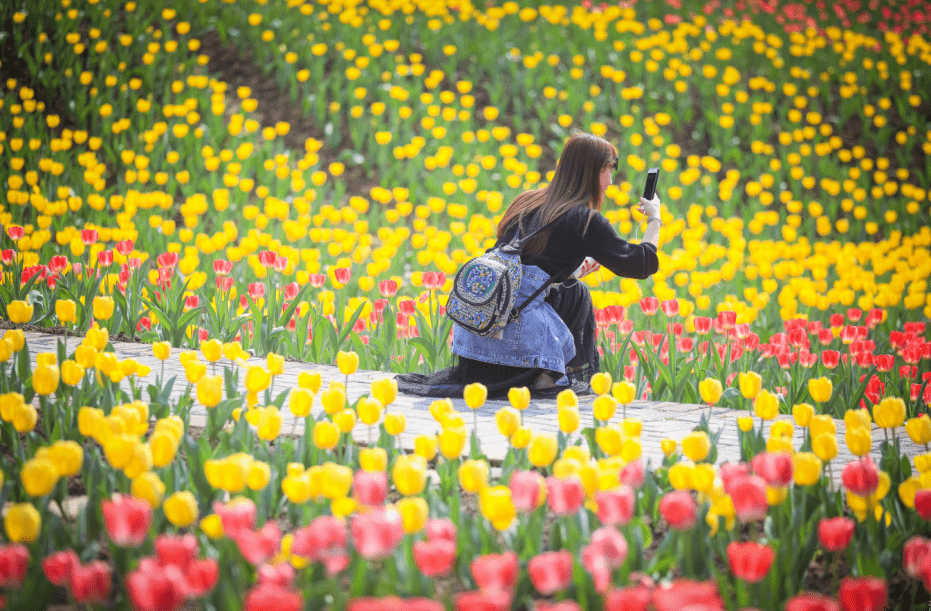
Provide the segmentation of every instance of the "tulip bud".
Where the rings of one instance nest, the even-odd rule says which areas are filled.
[[[694,431],[683,437],[682,444],[683,453],[690,459],[695,462],[699,462],[705,459],[709,454],[711,447],[710,439],[705,431]]]
[[[530,392],[528,388],[524,387],[515,387],[509,389],[508,398],[511,405],[514,409],[523,410],[529,406],[530,400]]]
[[[738,382],[740,391],[743,397],[751,400],[756,398],[762,387],[762,377],[758,373],[751,371],[747,372],[740,372],[738,375]]]
[[[721,382],[715,378],[705,378],[704,380],[700,381],[698,386],[700,395],[703,401],[709,405],[713,405],[718,402],[723,392]]]
[[[612,379],[610,373],[604,372],[600,372],[593,375],[590,381],[591,389],[598,395],[605,395],[612,391]]]
[[[340,372],[344,375],[351,375],[357,371],[359,364],[359,355],[351,351],[350,352],[338,351],[336,359],[336,364]]]
[[[467,406],[471,409],[475,410],[483,406],[487,398],[487,389],[482,383],[473,383],[465,386],[464,391],[464,399]]]
[[[196,499],[191,491],[178,491],[167,498],[164,503],[163,507],[166,518],[175,526],[179,528],[183,528],[191,525],[198,519],[198,511]]]

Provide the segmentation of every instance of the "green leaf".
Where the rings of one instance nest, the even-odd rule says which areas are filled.
[[[886,571],[877,559],[862,554],[858,556],[856,564],[857,575],[861,577],[870,576],[885,578],[886,576]]]

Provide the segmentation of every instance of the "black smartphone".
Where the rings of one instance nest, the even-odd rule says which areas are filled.
[[[658,180],[659,168],[650,168],[648,172],[646,184],[644,189],[643,198],[647,200],[652,200],[655,195]]]

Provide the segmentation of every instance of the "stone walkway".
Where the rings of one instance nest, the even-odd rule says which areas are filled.
[[[681,439],[698,425],[703,414],[708,414],[708,406],[662,402],[636,401],[627,406],[626,415],[642,420],[642,443],[644,464],[660,465],[663,457],[659,441],[664,438]],[[432,400],[402,395],[387,409],[405,414],[407,426],[401,437],[402,447],[412,450],[415,437],[422,434],[435,434],[440,427],[428,411]],[[738,461],[740,454],[738,438],[737,418],[748,413],[743,410],[713,407],[710,423],[711,432],[721,431],[718,443],[718,462]],[[494,417],[499,408],[509,405],[507,400],[489,400],[478,412],[478,427],[482,450],[492,461],[503,459],[508,447],[507,440],[498,432]],[[344,381],[345,377],[336,367],[286,361],[283,374],[274,379],[273,391],[275,395],[289,388],[297,387],[299,374],[304,371],[318,371],[322,378],[322,388],[326,388],[330,381]],[[533,402],[523,413],[524,423],[535,431],[557,433],[558,429],[555,400]],[[151,345],[113,341],[114,350],[121,360],[131,358],[150,367],[152,371],[144,381],[153,384],[163,364],[153,356]],[[369,392],[369,385],[374,380],[395,375],[376,371],[358,371],[350,377],[347,392],[350,403]],[[173,349],[171,357],[164,362],[166,379],[177,376],[170,401],[175,405],[187,386],[183,367],[179,361],[180,349]],[[34,364],[36,352],[54,352],[61,336],[37,333],[25,333]],[[843,420],[836,420],[839,455],[834,463],[842,465],[853,458],[844,442],[845,425]],[[581,396],[580,400],[581,428],[593,426],[592,406],[593,396]],[[287,408],[287,400],[281,413],[283,417],[282,433],[290,432],[295,424],[297,433],[303,432],[303,418],[295,418]],[[206,424],[206,408],[195,401],[191,414],[190,425],[202,427]],[[896,434],[903,438],[902,451],[912,457],[924,450],[911,442],[902,427]],[[451,397],[455,408],[463,414],[467,427],[471,427],[473,416],[461,397]],[[879,463],[879,448],[884,437],[874,423],[872,457]],[[367,438],[367,427],[358,424],[352,434],[363,443]],[[796,448],[801,444],[802,430],[796,426],[794,441]],[[223,357],[217,364],[217,369],[236,366]],[[252,357],[248,363],[265,366],[265,358]],[[323,408],[316,402],[312,413],[317,417]],[[71,338],[69,345],[71,349],[79,340]],[[620,407],[615,417],[616,422],[622,417]],[[240,377],[240,388],[244,391],[243,373]],[[123,387],[129,393],[129,385],[124,381]],[[834,468],[835,476],[839,475],[840,469]]]

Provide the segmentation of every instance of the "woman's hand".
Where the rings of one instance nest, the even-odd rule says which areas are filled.
[[[587,275],[600,269],[600,264],[589,256],[585,260],[575,275],[577,278],[581,278],[587,276]]]
[[[640,200],[640,210],[647,218],[658,217],[660,214],[661,201],[655,194],[652,200],[647,200],[641,197]]]

